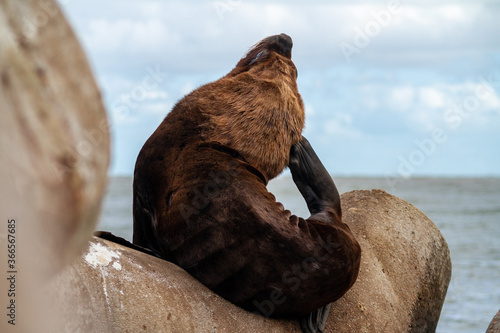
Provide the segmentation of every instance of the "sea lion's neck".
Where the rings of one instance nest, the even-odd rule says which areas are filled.
[[[267,180],[274,178],[288,165],[289,154],[291,146],[300,141],[305,118],[302,100],[298,91],[295,79],[296,75],[295,68],[291,68],[289,63],[277,58],[271,67],[258,67],[236,76],[229,75],[214,83],[219,96],[214,96],[228,105],[220,105],[213,117],[213,131],[210,136],[215,140],[236,150],[251,164],[264,174]]]

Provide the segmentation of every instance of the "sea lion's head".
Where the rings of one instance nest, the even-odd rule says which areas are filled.
[[[233,70],[219,81],[218,99],[223,100],[228,104],[214,120],[218,141],[235,149],[255,167],[261,171],[269,181],[281,172],[288,163],[288,159],[291,146],[300,141],[302,129],[304,125],[304,109],[302,100],[297,87],[297,70],[291,59],[293,43],[291,38],[285,34],[280,34],[265,38],[253,46],[239,61]]]
[[[297,76],[297,71],[295,66],[291,60],[293,43],[291,37],[283,33],[282,34],[270,36],[262,40],[250,48],[237,64],[235,68],[229,74],[229,76],[234,76],[251,69],[255,70],[265,66],[268,71],[271,64],[275,64],[278,59],[286,64],[286,66],[279,66],[283,69],[289,68],[285,71],[288,75],[289,73],[295,80]]]
[[[209,91],[212,98],[203,97],[203,102],[210,101],[215,104],[202,105],[203,112],[210,115],[212,125],[209,139],[219,142],[238,151],[247,161],[259,170],[269,180],[278,175],[288,164],[289,153],[292,145],[300,141],[304,122],[304,106],[297,87],[297,70],[291,59],[293,42],[287,34],[280,34],[265,38],[253,46],[243,57],[229,74],[212,84],[205,87],[203,91]]]

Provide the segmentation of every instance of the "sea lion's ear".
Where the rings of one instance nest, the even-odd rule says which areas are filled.
[[[261,51],[252,59],[251,60],[248,65],[250,66],[256,62],[260,60],[264,59],[269,55],[269,51],[266,49]]]

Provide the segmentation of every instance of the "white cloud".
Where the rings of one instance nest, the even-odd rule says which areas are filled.
[[[500,56],[500,40],[495,33],[499,28],[500,7],[491,5],[489,1],[418,1],[402,1],[402,10],[391,17],[387,25],[380,23],[380,13],[388,9],[389,0],[367,1],[317,1],[313,2],[276,0],[272,1],[232,1],[233,7],[220,17],[211,1],[158,1],[144,0],[118,1],[72,0],[64,6],[93,64],[117,132],[118,161],[133,166],[133,161],[124,161],[137,155],[129,147],[138,147],[179,98],[202,84],[216,79],[228,72],[251,45],[267,35],[284,32],[290,34],[294,41],[293,59],[299,70],[300,90],[306,104],[306,130],[309,135],[323,137],[325,147],[332,142],[331,138],[345,138],[344,144],[364,143],[364,138],[383,138],[407,137],[410,142],[424,131],[437,126],[446,126],[441,116],[454,104],[463,104],[468,96],[474,96],[480,75],[498,74],[498,60]],[[479,137],[485,133],[500,141],[499,133],[493,135],[495,127],[500,131],[500,88],[496,84],[495,91],[472,112],[463,126]],[[116,106],[115,102],[141,84],[148,67],[158,67],[165,73],[165,79],[158,87],[141,95],[139,106],[130,110],[125,119],[119,120],[114,113]],[[362,30],[374,22],[379,23],[381,30],[353,55],[351,63],[347,63],[339,47],[342,42],[353,43],[358,28]]]
[[[346,64],[340,48],[342,42],[353,43],[356,36],[356,27],[362,30],[381,20],[380,12],[389,13],[389,2],[381,1],[375,4],[338,2],[334,3],[324,1],[311,3],[278,1],[266,2],[239,2],[220,19],[211,2],[188,1],[129,1],[125,3],[113,1],[107,3],[87,1],[88,6],[82,14],[79,1],[75,0],[66,5],[82,32],[88,50],[100,56],[95,62],[107,61],[102,57],[119,51],[122,59],[132,63],[145,60],[164,63],[171,72],[191,69],[197,71],[229,70],[250,46],[266,35],[285,32],[291,35],[295,42],[294,55],[296,62],[318,67],[329,66],[333,63]],[[442,57],[447,60],[456,56],[456,50],[465,49],[474,54],[479,54],[486,48],[500,48],[500,40],[493,34],[483,33],[496,30],[500,7],[487,7],[478,2],[471,4],[453,4],[421,5],[403,2],[396,14],[390,14],[389,25],[381,27],[380,32],[370,40],[369,44],[353,57],[357,61],[375,61],[383,65],[410,65],[421,62],[424,56],[437,61]],[[93,12],[89,9],[94,6],[100,9]],[[83,20],[81,15],[86,15],[87,19]],[[70,8],[80,9],[74,12]]]
[[[102,54],[116,53],[120,53],[124,54],[142,52],[146,53],[151,52],[160,52],[162,47],[166,45],[176,45],[180,43],[182,38],[177,33],[173,32],[160,19],[138,20],[120,19],[115,21],[102,19],[91,20],[88,25],[88,31],[84,36],[86,42],[89,48],[97,50]]]
[[[328,140],[333,137],[348,139],[358,138],[363,135],[356,129],[351,126],[352,122],[352,116],[348,114],[342,113],[337,113],[334,117],[325,121],[323,129],[324,133],[324,139]]]
[[[430,108],[442,108],[445,104],[445,97],[442,92],[438,88],[432,87],[423,87],[419,89],[419,98],[423,105],[424,106],[426,106]]]
[[[451,109],[455,115],[467,120],[468,127],[474,128],[478,131],[482,131],[489,127],[494,126],[495,120],[491,118],[497,116],[500,105],[500,101],[497,90],[495,92],[491,86],[487,88],[479,81],[474,82],[466,82],[455,84],[444,84],[444,83],[422,86],[418,88],[418,98],[414,100],[414,104],[408,111],[408,117],[416,126],[429,131],[435,128],[448,126],[446,119]]]
[[[180,93],[183,95],[185,95],[189,93],[195,89],[196,89],[196,86],[193,82],[189,81],[188,81],[183,83],[180,89]]]
[[[438,14],[448,20],[460,22],[468,21],[474,17],[478,10],[478,7],[473,7],[474,12],[471,12],[471,7],[467,8],[456,5],[445,5],[437,8]]]
[[[407,85],[402,86],[398,86],[394,87],[390,93],[388,99],[387,104],[392,106],[395,109],[404,112],[410,109],[414,104],[414,99],[416,94],[414,86]]]
[[[306,117],[312,116],[316,113],[315,112],[314,106],[311,105],[306,103],[304,107],[305,109],[305,113]]]
[[[150,114],[151,115],[158,116],[162,118],[164,118],[171,109],[173,107],[174,103],[167,101],[153,101],[155,102],[151,102],[145,103],[144,107],[141,110],[141,114],[142,116]]]
[[[494,111],[495,113],[500,114],[500,96],[498,91],[496,91],[490,96],[484,100],[485,107],[489,109]]]

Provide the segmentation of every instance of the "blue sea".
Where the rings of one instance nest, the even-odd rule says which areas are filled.
[[[437,333],[484,333],[492,318],[500,308],[500,178],[422,178],[400,179],[393,181],[381,178],[333,177],[341,193],[358,189],[382,189],[413,204],[426,214],[440,229],[447,241],[450,249],[453,269],[452,277],[438,327]],[[110,231],[129,240],[132,240],[132,177],[111,177],[98,229]],[[283,175],[272,181],[267,188],[289,209],[295,214],[304,217],[310,216],[305,203],[289,175]]]

